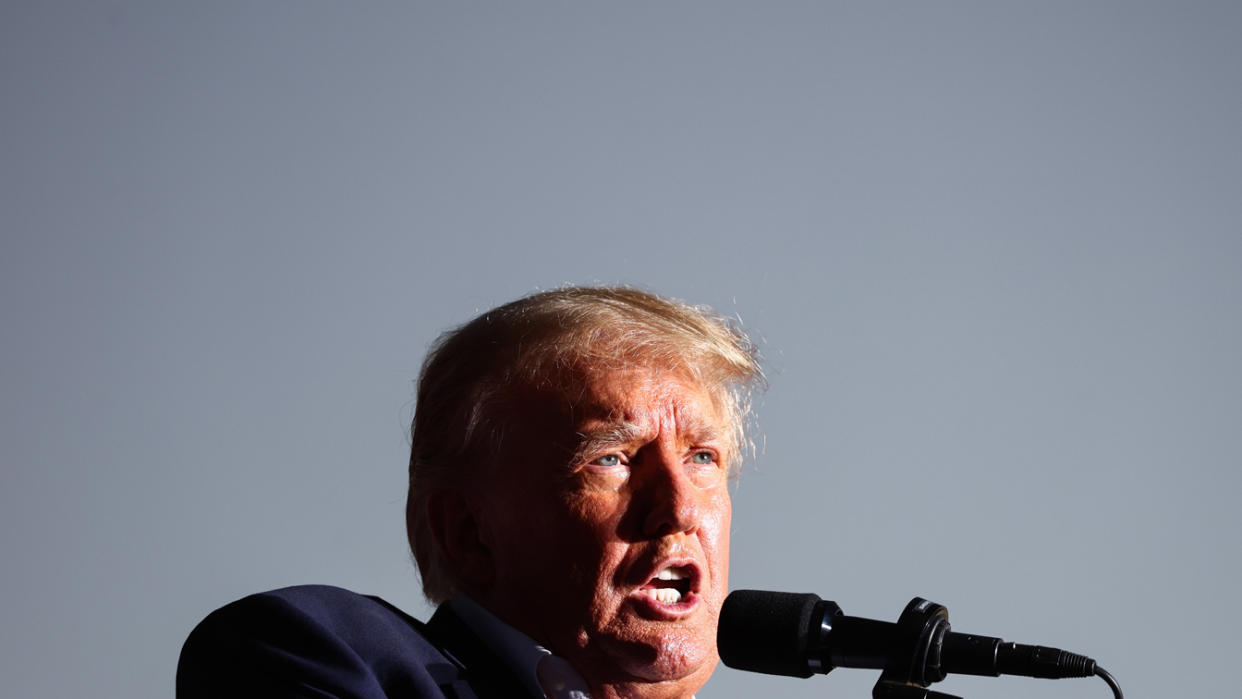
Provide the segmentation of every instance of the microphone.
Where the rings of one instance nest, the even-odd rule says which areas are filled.
[[[720,614],[717,639],[720,657],[727,667],[749,671],[806,678],[815,673],[826,674],[835,667],[884,669],[881,682],[923,686],[943,679],[947,673],[989,676],[1016,675],[1045,678],[1087,677],[1105,672],[1091,658],[1054,648],[1005,642],[999,638],[952,632],[943,606],[918,598],[912,600],[896,623],[846,616],[837,604],[815,595],[738,589],[726,598]]]

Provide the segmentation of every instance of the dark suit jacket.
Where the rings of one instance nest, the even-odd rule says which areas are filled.
[[[227,697],[296,697],[373,699],[407,697],[474,699],[530,697],[524,687],[449,608],[443,604],[425,625],[381,599],[327,586],[298,586],[252,595],[213,612],[193,630],[182,649],[176,681],[178,699],[201,699]]]

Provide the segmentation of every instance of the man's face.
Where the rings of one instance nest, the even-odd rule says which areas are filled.
[[[731,508],[727,477],[732,453],[730,422],[708,391],[676,374],[641,369],[598,373],[575,382],[573,394],[541,393],[519,398],[505,429],[505,450],[490,482],[478,484],[487,507],[479,509],[480,541],[489,551],[495,568],[492,583],[480,601],[502,618],[571,662],[596,689],[638,682],[657,693],[688,696],[705,682],[717,663],[715,636],[719,609],[727,592],[728,542]]]

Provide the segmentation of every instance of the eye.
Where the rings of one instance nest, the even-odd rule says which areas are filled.
[[[718,486],[725,481],[726,472],[719,462],[719,455],[715,450],[705,449],[691,453],[686,464],[686,473],[698,487],[706,489]]]
[[[588,491],[616,491],[625,485],[630,476],[629,459],[624,453],[609,453],[597,457],[579,469],[576,476],[578,486]]]

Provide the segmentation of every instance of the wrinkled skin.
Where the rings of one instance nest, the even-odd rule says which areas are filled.
[[[553,391],[521,395],[506,426],[505,451],[487,483],[477,482],[470,497],[478,548],[468,590],[485,607],[571,663],[588,680],[594,697],[689,697],[706,682],[718,661],[715,638],[718,614],[727,590],[728,551],[731,505],[727,480],[732,452],[728,420],[710,392],[676,374],[636,368],[580,376],[570,397]],[[672,566],[691,578],[691,590],[676,604],[661,604],[642,591],[659,569]]]

